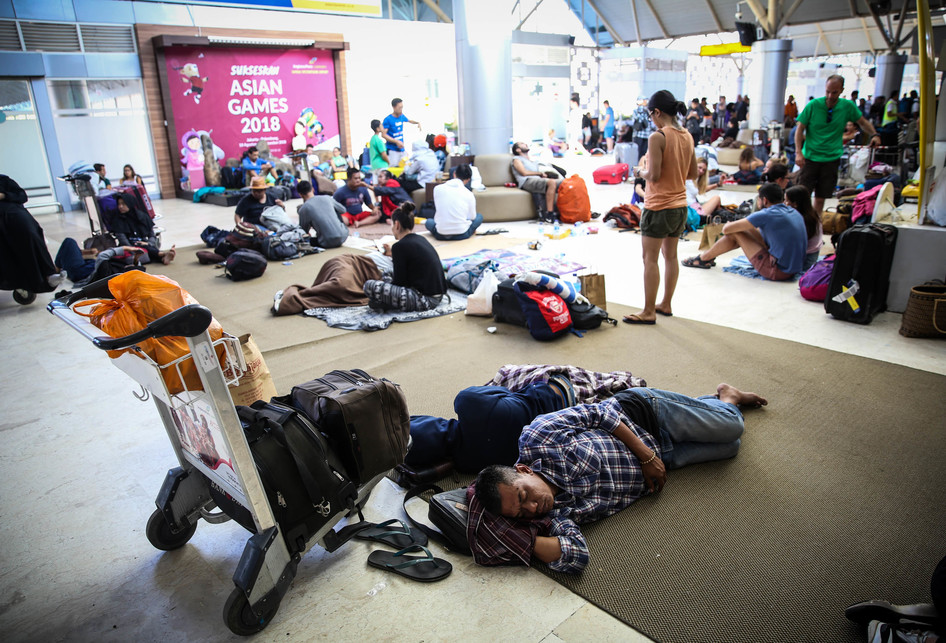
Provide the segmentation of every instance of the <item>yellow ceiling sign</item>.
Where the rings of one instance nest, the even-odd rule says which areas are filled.
[[[727,43],[716,45],[701,46],[700,51],[700,56],[710,56],[727,55],[735,53],[743,53],[752,51],[750,46],[745,46],[737,42],[738,43]]]

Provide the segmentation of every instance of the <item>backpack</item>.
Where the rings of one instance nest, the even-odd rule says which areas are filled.
[[[547,341],[561,336],[573,330],[572,320],[568,307],[559,295],[545,290],[523,290],[520,283],[516,282],[513,287],[525,317],[527,327],[533,338],[542,341]]]
[[[563,181],[559,186],[557,195],[557,207],[562,223],[586,222],[591,220],[590,200],[585,182],[579,175],[572,175]]]
[[[814,264],[799,280],[799,288],[801,296],[807,300],[821,302],[827,297],[835,260],[835,255],[831,255]]]
[[[240,281],[247,280],[259,277],[265,272],[267,265],[267,260],[260,252],[250,249],[238,249],[231,254],[226,258],[225,271],[226,276],[233,281]]]
[[[224,188],[229,189],[239,189],[243,187],[242,182],[242,173],[229,166],[224,166],[220,168],[221,176],[221,183]]]
[[[281,261],[297,257],[300,253],[297,244],[287,241],[276,235],[271,235],[264,238],[261,243],[261,252],[268,260]]]
[[[581,303],[575,302],[567,306],[572,319],[573,325],[576,330],[591,330],[600,327],[603,322],[616,326],[617,320],[609,316],[607,311],[589,302]]]
[[[413,526],[428,536],[432,540],[454,552],[465,555],[472,555],[467,537],[467,526],[469,515],[469,508],[467,504],[467,487],[444,492],[440,487],[434,484],[424,484],[410,489],[405,495],[402,502],[404,511]],[[428,518],[439,530],[430,527],[413,519],[407,509],[407,501],[427,491],[434,491],[428,506]]]
[[[488,270],[496,270],[493,260],[487,260],[479,262],[475,259],[471,261],[462,261],[453,265],[447,270],[446,279],[448,285],[468,295],[472,294],[482,279],[484,274]]]
[[[638,206],[631,204],[620,204],[612,208],[605,216],[603,222],[614,221],[617,228],[622,229],[631,229],[635,230],[639,228],[640,222],[641,211]]]
[[[215,226],[209,225],[201,232],[200,237],[208,248],[213,248],[226,238],[229,233],[228,231],[217,228]]]

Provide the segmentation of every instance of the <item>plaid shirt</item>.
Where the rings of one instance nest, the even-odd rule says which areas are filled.
[[[549,564],[550,569],[566,572],[580,572],[589,562],[588,546],[576,525],[600,519],[620,511],[647,493],[640,462],[623,443],[611,435],[622,421],[651,449],[660,456],[659,446],[651,435],[632,422],[622,413],[620,403],[612,399],[596,404],[584,404],[541,416],[523,431],[519,441],[520,461],[560,489],[553,509],[548,516],[551,520],[550,535],[558,536],[562,552],[561,558]]]
[[[503,386],[514,392],[521,390],[536,382],[546,382],[553,375],[566,375],[571,381],[575,392],[576,400],[580,403],[592,403],[608,399],[616,393],[629,388],[648,386],[644,380],[626,371],[618,371],[610,373],[600,373],[572,366],[558,365],[514,365],[510,364],[502,367],[487,385]]]

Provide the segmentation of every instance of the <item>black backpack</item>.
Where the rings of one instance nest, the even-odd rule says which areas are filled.
[[[472,555],[469,544],[467,533],[469,510],[466,497],[467,487],[445,492],[435,484],[425,484],[411,488],[403,498],[402,505],[405,513],[413,526],[428,536],[432,540],[456,553],[467,555]],[[440,531],[415,520],[407,510],[407,500],[429,491],[433,491],[428,508],[428,518]]]
[[[240,249],[235,251],[226,258],[225,273],[232,281],[240,281],[247,280],[259,277],[265,272],[267,265],[267,260],[260,252],[250,249]]]
[[[616,327],[617,320],[612,318],[608,315],[607,311],[589,302],[583,303],[576,302],[568,304],[568,308],[571,315],[574,328],[578,330],[589,330],[598,328],[604,322]]]
[[[310,538],[337,513],[354,509],[358,491],[325,438],[311,421],[300,412],[282,404],[259,400],[250,407],[236,406],[237,412],[272,510],[290,553],[303,552]],[[220,490],[211,486],[211,495],[224,512],[247,529],[255,532],[255,525],[249,512],[226,496],[220,497]]]
[[[221,174],[221,179],[222,187],[229,189],[239,189],[243,187],[242,182],[242,174],[233,168],[228,166],[225,166],[220,168]]]
[[[271,235],[263,238],[261,244],[261,250],[263,255],[270,260],[281,261],[294,258],[300,255],[297,244],[291,242],[285,241],[276,235]]]

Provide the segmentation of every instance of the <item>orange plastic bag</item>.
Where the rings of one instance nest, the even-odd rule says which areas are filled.
[[[114,277],[107,283],[114,299],[86,300],[78,303],[72,308],[76,313],[88,317],[91,323],[112,337],[122,337],[143,329],[151,322],[185,305],[199,303],[185,290],[169,278],[136,270],[131,270]],[[159,365],[165,365],[190,352],[185,337],[163,337],[142,341],[137,346]],[[169,392],[173,394],[188,390],[203,390],[193,359],[187,359],[178,366],[184,379],[183,385],[175,367],[162,369],[162,375]],[[212,341],[222,338],[223,329],[214,318],[208,328]],[[106,352],[113,358],[135,349],[129,348]],[[225,351],[222,345],[216,347],[218,359],[224,366]],[[89,313],[80,312],[75,308],[95,305]]]
[[[572,175],[563,181],[559,186],[557,194],[557,207],[562,223],[590,222],[591,216],[590,200],[585,182],[579,175]]]

